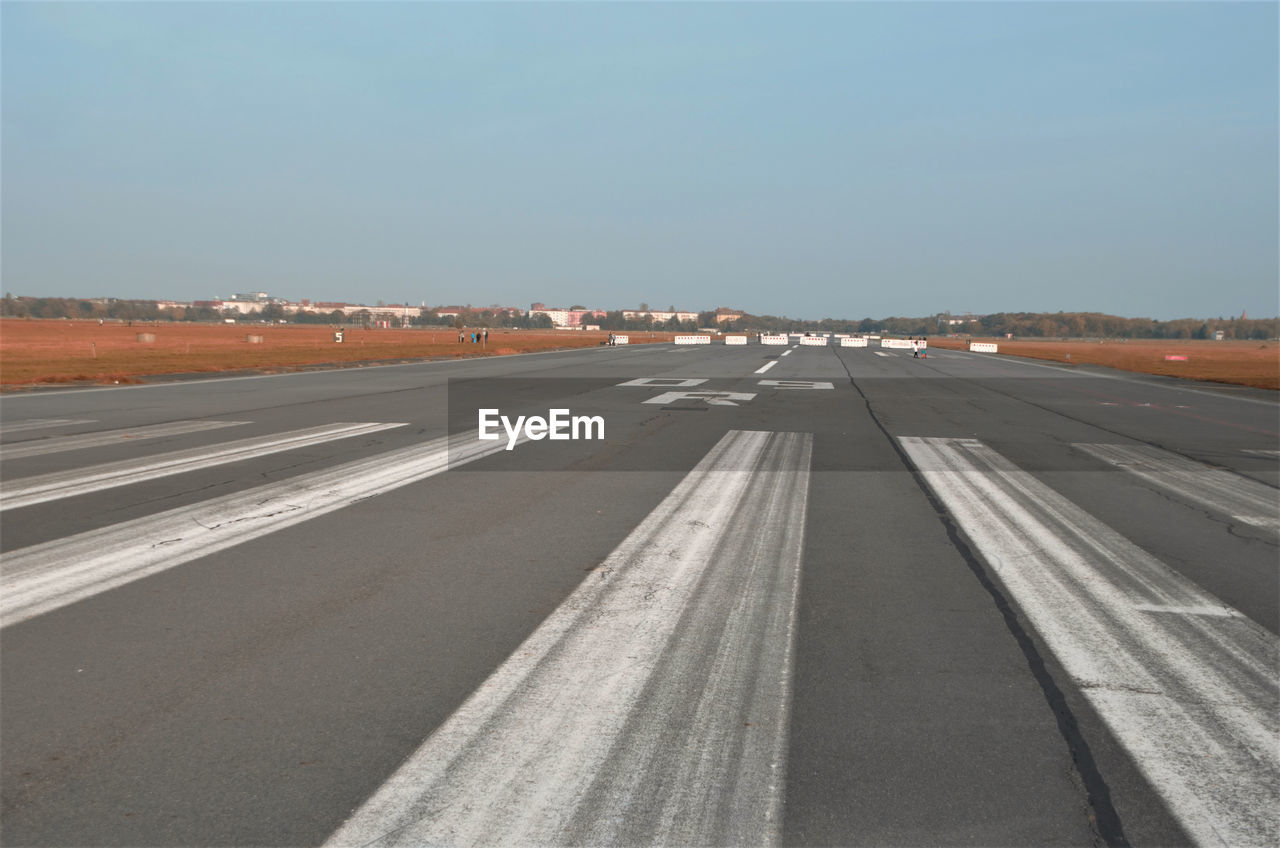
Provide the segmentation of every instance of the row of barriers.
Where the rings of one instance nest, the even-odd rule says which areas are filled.
[[[878,341],[881,348],[912,350],[925,350],[929,346],[926,339],[893,339],[876,336],[859,336],[853,337],[837,333],[835,337],[841,347],[867,348],[872,341]],[[763,345],[788,345],[792,337],[796,338],[801,345],[812,346],[827,346],[831,337],[823,335],[814,336],[780,333],[778,334],[759,334],[759,343]],[[676,335],[673,340],[675,344],[686,345],[709,345],[712,341],[710,335]],[[997,353],[997,344],[970,342],[969,351]],[[747,336],[724,336],[724,345],[746,345],[748,341]],[[611,344],[627,344],[630,337],[623,335],[612,335]]]

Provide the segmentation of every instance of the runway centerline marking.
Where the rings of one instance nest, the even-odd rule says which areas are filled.
[[[763,374],[769,370],[777,364],[778,360],[771,360],[753,372],[756,374]]]
[[[730,431],[646,518],[328,841],[329,845],[777,844],[784,784],[796,603],[807,505],[812,439],[811,434]]]

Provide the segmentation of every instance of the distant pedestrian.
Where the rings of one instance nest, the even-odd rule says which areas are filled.
[[[458,342],[461,343],[464,341],[464,334],[461,330],[458,334]]]
[[[487,340],[489,333],[489,332],[486,328],[483,332],[483,340],[485,345],[487,346]]]
[[[920,353],[919,342],[913,339],[912,338],[911,343],[913,354],[913,358],[920,358]]]

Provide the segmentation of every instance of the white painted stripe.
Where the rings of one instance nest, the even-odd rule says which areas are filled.
[[[878,350],[873,351],[877,356],[884,357],[892,357],[896,354]]]
[[[1148,445],[1076,444],[1074,446],[1113,466],[1124,470],[1171,493],[1181,500],[1197,503],[1242,522],[1280,531],[1280,491],[1255,480],[1218,469]]]
[[[766,845],[778,842],[784,782],[795,608],[803,540],[812,439],[809,434],[731,431],[622,543],[329,840],[330,845]]]
[[[105,463],[89,467],[5,481],[0,485],[0,510],[12,509],[192,471],[375,432],[408,425],[401,423],[340,423],[239,440],[215,446],[193,448],[159,454],[143,460],[132,459]]]
[[[131,428],[103,431],[85,434],[53,437],[0,446],[0,459],[13,459],[108,445],[228,427],[245,425],[249,422],[204,420],[191,420]]]
[[[777,364],[778,360],[771,360],[765,364],[754,372],[756,374],[762,374],[766,372]]]
[[[794,350],[794,348],[789,348],[789,349],[781,353],[780,356],[787,356],[791,354],[792,350]]]
[[[1199,607],[1187,606],[1163,606],[1152,604],[1139,604],[1134,607],[1137,611],[1156,613],[1162,613],[1182,615],[1202,615],[1222,617],[1236,617],[1242,615],[1231,607],[1221,606],[1203,606]]]
[[[1280,689],[1280,639],[1240,613],[1221,614],[1228,606],[976,440],[903,437],[898,440],[933,491],[992,568],[1024,614],[1193,840],[1200,845],[1274,845],[1280,842]],[[1196,611],[1192,614],[1150,614],[1154,609]]]
[[[0,435],[6,435],[11,433],[76,424],[94,423],[94,420],[78,419],[31,419],[22,421],[0,424]]]
[[[1244,449],[1243,452],[1251,454],[1275,457],[1280,457],[1280,450],[1252,449]]]
[[[0,577],[0,627],[6,627],[125,584],[303,522],[357,502],[427,478],[504,449],[506,442],[478,441],[475,430],[455,437],[441,438],[304,475],[108,527],[6,553]]]

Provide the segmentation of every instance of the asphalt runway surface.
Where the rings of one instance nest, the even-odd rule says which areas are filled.
[[[6,845],[1163,845],[1280,843],[1280,473],[1280,405],[1266,392],[957,352],[758,345],[624,346],[504,358],[4,396],[0,405],[0,839]],[[515,421],[563,416],[554,440]]]

